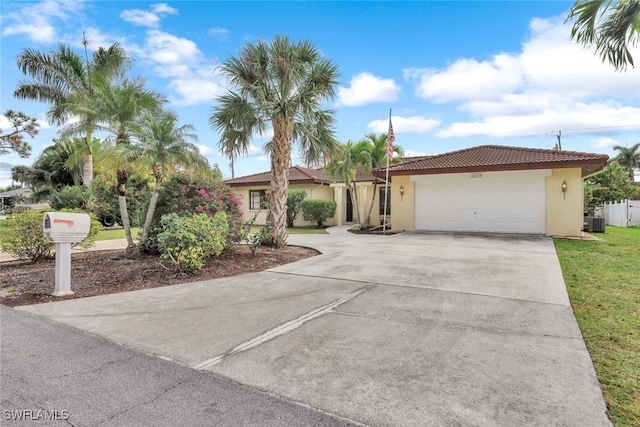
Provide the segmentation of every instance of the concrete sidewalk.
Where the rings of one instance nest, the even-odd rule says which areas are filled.
[[[352,235],[339,226],[328,235],[291,235],[288,243],[316,247],[322,255],[265,272],[201,282],[20,308],[164,358],[168,358],[198,370],[204,370],[322,411],[367,425],[471,425],[476,426],[519,425],[610,426],[600,388],[570,305],[551,238],[407,233],[391,236]]]

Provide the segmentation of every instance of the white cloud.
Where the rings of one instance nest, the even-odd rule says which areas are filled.
[[[608,137],[598,137],[600,138],[595,138],[591,140],[591,143],[594,148],[601,149],[608,148],[618,144],[618,141]]]
[[[393,116],[392,118],[393,128],[397,139],[397,134],[406,133],[412,133],[421,134],[430,132],[439,126],[440,120],[430,119],[420,116],[403,117]],[[377,133],[388,133],[389,123],[388,119],[372,120],[367,126],[368,128]]]
[[[155,4],[151,6],[151,11],[146,11],[139,9],[129,9],[121,11],[120,17],[124,20],[135,25],[143,26],[153,28],[158,27],[162,16],[168,14],[176,14],[179,12],[175,9],[170,7],[165,3],[161,3],[159,4]]]
[[[4,29],[2,31],[2,36],[21,35],[25,35],[29,40],[37,43],[48,44],[55,43],[59,38],[56,28],[61,20],[64,22],[81,11],[84,6],[83,1],[62,0],[58,1],[54,0],[46,0],[37,4],[29,3],[22,7],[16,6],[20,3],[12,3],[12,11],[6,14],[2,17]]]
[[[229,30],[225,28],[219,27],[215,27],[208,30],[208,34],[213,37],[223,40],[226,39],[229,34]]]
[[[426,156],[429,154],[422,152],[420,152],[412,150],[405,150],[404,153],[404,157],[419,157]]]
[[[378,102],[391,102],[397,100],[400,88],[393,79],[386,79],[375,76],[369,73],[363,72],[352,78],[348,88],[342,87],[338,88],[338,98],[337,105],[346,106],[361,106],[367,104]]]
[[[157,14],[178,14],[178,10],[167,5],[169,4],[166,3],[160,3],[152,5],[152,11]]]
[[[177,105],[191,105],[201,103],[211,103],[213,100],[224,92],[224,88],[215,82],[214,81],[200,80],[194,78],[189,79],[175,78],[168,84],[169,88],[176,92],[179,95],[170,97],[171,102]]]
[[[150,27],[157,27],[160,21],[160,17],[156,14],[151,12],[145,11],[138,9],[129,9],[121,12],[120,17],[124,20],[135,25]]]
[[[501,93],[518,88],[522,82],[522,74],[518,60],[509,54],[498,54],[490,61],[479,62],[473,59],[461,59],[455,62],[444,70],[410,68],[403,71],[406,79],[413,81],[417,81],[416,94],[421,97],[430,99],[436,102],[445,102],[470,99],[478,100],[493,99]]]
[[[207,146],[202,144],[198,144],[197,147],[198,148],[201,155],[205,156],[210,155],[214,153],[213,149]]]
[[[416,94],[435,103],[456,102],[458,110],[470,114],[472,119],[456,121],[435,134],[440,137],[459,137],[474,136],[509,137],[539,134],[554,130],[583,130],[599,127],[622,127],[640,124],[640,103],[637,95],[640,91],[640,68],[630,69],[623,73],[615,72],[610,65],[602,63],[592,50],[583,48],[570,39],[570,26],[564,24],[563,16],[549,19],[533,19],[530,23],[530,37],[523,43],[521,52],[512,54],[502,53],[484,61],[463,58],[442,69],[422,69],[412,68],[404,70],[405,79],[414,82]],[[634,48],[634,57],[640,57],[640,48]]]

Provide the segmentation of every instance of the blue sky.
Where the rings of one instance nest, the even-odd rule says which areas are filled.
[[[386,132],[391,108],[396,141],[410,155],[435,154],[485,144],[554,148],[558,131],[562,130],[562,149],[614,155],[613,144],[630,145],[640,141],[640,66],[620,74],[569,38],[570,24],[563,24],[572,1],[423,1],[329,2],[220,1],[71,1],[13,2],[1,1],[1,112],[13,108],[43,120],[47,104],[14,99],[11,94],[22,77],[14,61],[24,47],[49,52],[61,41],[81,51],[82,32],[86,33],[93,49],[119,42],[137,61],[130,75],[146,77],[149,88],[164,93],[170,101],[169,107],[179,114],[181,123],[191,123],[196,127],[202,152],[230,178],[229,161],[218,154],[218,135],[207,125],[216,97],[224,92],[227,83],[214,69],[230,55],[238,53],[244,44],[282,34],[295,40],[308,39],[339,67],[341,75],[337,99],[327,105],[336,111],[339,141],[356,140],[371,132]],[[251,155],[236,162],[236,176],[269,170],[269,162],[260,149],[268,137],[255,137]],[[43,121],[40,134],[30,141],[34,149],[31,157],[23,160],[14,155],[0,156],[0,164],[31,164],[58,131]],[[7,185],[7,171],[0,170],[0,186]],[[635,62],[640,62],[640,49],[634,49]],[[0,127],[6,130],[6,119],[0,115]]]

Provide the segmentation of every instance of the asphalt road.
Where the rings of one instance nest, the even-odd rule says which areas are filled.
[[[0,305],[1,356],[0,361],[0,426],[11,426],[198,426],[344,426],[353,424],[307,407],[287,401],[256,389],[233,382],[204,371],[197,371],[171,361],[147,355],[104,339],[59,323]]]

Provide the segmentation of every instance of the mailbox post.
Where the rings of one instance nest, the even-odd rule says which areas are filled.
[[[71,262],[71,244],[81,242],[88,235],[90,227],[90,218],[88,214],[55,212],[47,212],[44,217],[43,222],[43,231],[45,236],[51,241],[55,243],[55,288],[52,295],[57,296],[61,296],[73,294],[70,288]]]

